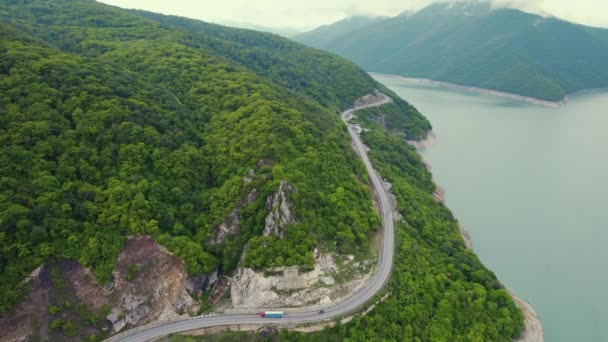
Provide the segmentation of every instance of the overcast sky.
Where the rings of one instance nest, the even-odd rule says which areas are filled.
[[[419,9],[434,1],[430,0],[277,0],[97,0],[105,3],[127,8],[135,8],[199,19],[211,22],[229,23],[244,22],[267,27],[278,28],[294,28],[300,30],[307,30],[357,14],[394,16],[406,10]],[[516,7],[533,12],[545,12],[567,20],[594,26],[608,27],[608,0],[497,0],[503,3],[507,2]]]

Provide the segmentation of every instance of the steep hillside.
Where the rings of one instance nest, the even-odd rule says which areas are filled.
[[[471,250],[467,248],[461,237],[459,224],[447,207],[431,194],[436,188],[429,172],[417,153],[403,140],[401,135],[392,132],[399,122],[391,119],[392,106],[357,111],[355,122],[363,128],[361,136],[370,149],[369,156],[377,170],[390,182],[402,219],[395,222],[397,247],[393,270],[384,299],[366,314],[357,315],[347,324],[338,324],[310,334],[289,331],[271,332],[264,330],[249,334],[232,332],[212,337],[199,337],[171,336],[170,341],[244,340],[253,341],[261,335],[276,337],[282,341],[435,341],[542,341],[538,334],[526,332],[521,336],[524,325],[522,314],[495,275],[483,265]]]
[[[608,30],[587,27],[548,17],[542,17],[512,9],[493,9],[486,3],[434,4],[418,12],[405,14],[345,32],[341,22],[325,28],[318,34],[308,33],[294,38],[315,47],[331,51],[353,60],[368,71],[432,79],[466,85],[492,89],[552,101],[561,100],[568,94],[587,89],[608,87]]]
[[[377,82],[353,64],[345,62],[342,58],[300,45],[278,36],[251,31],[218,26],[195,20],[180,17],[159,15],[151,12],[134,11],[139,15],[186,31],[220,39],[223,44],[218,44],[216,40],[207,41],[206,45],[225,56],[286,87],[305,96],[312,97],[324,105],[341,109],[350,107],[357,98],[356,94],[363,92],[370,93],[375,89],[379,89],[395,98],[396,114],[401,122],[400,132],[410,140],[419,140],[424,138],[431,128],[430,123],[412,106],[383,85]]]
[[[524,327],[522,314],[493,272],[484,267],[476,255],[466,247],[460,234],[460,226],[449,209],[439,200],[432,195],[436,187],[426,166],[416,152],[392,128],[399,127],[398,121],[382,119],[389,116],[390,110],[369,110],[357,111],[357,121],[364,129],[361,135],[365,143],[370,149],[369,155],[377,170],[389,181],[403,220],[396,222],[396,235],[397,243],[393,274],[387,288],[389,296],[368,314],[355,317],[353,322],[307,336],[309,340],[324,341],[341,341],[345,340],[362,341],[374,340],[389,341],[513,341],[519,337]],[[301,336],[296,333],[285,333],[285,340],[302,341]]]
[[[352,105],[361,92],[370,93],[376,88],[395,95],[382,85],[378,83],[358,67],[342,58],[294,43],[280,36],[253,31],[220,26],[182,17],[168,16],[142,11],[133,11],[132,13],[193,34],[197,36],[201,45],[236,62],[273,81],[303,95],[313,98],[324,105],[343,109]],[[419,115],[407,115],[408,119],[415,123],[423,132],[431,128],[424,118]],[[411,135],[417,135],[410,131]]]
[[[191,20],[123,10],[87,0],[0,0],[0,184],[0,339],[96,340],[125,328],[207,310],[210,284],[223,274],[231,274],[239,263],[261,272],[271,267],[298,265],[304,272],[313,266],[315,250],[346,255],[368,253],[369,240],[378,226],[364,167],[351,148],[348,134],[337,113],[376,88],[389,92],[347,60],[272,35],[211,25]],[[365,139],[378,154],[372,156],[393,183],[407,224],[398,235],[403,247],[391,285],[398,296],[387,309],[402,312],[411,328],[404,326],[403,333],[430,336],[430,330],[461,337],[485,327],[477,336],[500,341],[517,334],[521,325],[519,314],[494,277],[471,252],[465,251],[457,233],[457,224],[447,209],[431,199],[435,186],[416,153],[403,141],[421,139],[431,126],[410,104],[395,97],[393,105],[367,113],[398,135],[387,135],[379,128]],[[402,322],[384,320],[376,326],[397,337],[390,328]]]
[[[272,35],[212,26],[207,33],[190,32],[91,1],[40,1],[2,1],[0,47],[0,106],[1,174],[0,213],[0,311],[6,311],[27,294],[27,287],[19,285],[26,276],[43,263],[70,258],[91,269],[99,285],[112,285],[114,264],[129,235],[150,235],[185,262],[190,276],[234,270],[248,244],[247,256],[265,255],[272,257],[245,258],[244,263],[259,268],[296,265],[310,268],[315,247],[349,253],[366,253],[368,239],[379,223],[373,208],[363,167],[350,148],[347,134],[336,112],[379,85],[352,64],[340,58],[309,49]],[[279,195],[289,201],[292,217],[269,222],[273,208],[267,202],[282,188],[291,189]],[[257,41],[285,50],[276,65],[262,65],[266,57],[255,58]],[[422,125],[415,130],[421,138],[430,126],[419,113],[408,105],[406,115]],[[292,64],[300,67],[292,75]]]

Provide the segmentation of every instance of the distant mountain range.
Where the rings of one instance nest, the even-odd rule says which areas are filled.
[[[308,294],[316,291],[324,304],[332,284],[347,295],[346,283],[372,270],[379,223],[365,166],[351,146],[351,137],[339,113],[353,106],[357,99],[380,90],[393,100],[390,104],[357,112],[356,122],[365,126],[360,136],[370,149],[369,159],[390,185],[402,219],[395,222],[396,255],[391,279],[385,286],[391,297],[352,322],[307,337],[296,332],[272,332],[271,340],[377,340],[508,341],[522,334],[524,316],[492,272],[466,247],[452,212],[435,198],[436,186],[420,157],[405,140],[424,140],[432,126],[416,109],[346,59],[296,43],[276,35],[216,25],[190,19],[110,6],[91,0],[0,0],[0,341],[100,341],[122,330],[169,320],[185,320],[208,311],[229,276],[236,296],[221,299],[221,307],[232,307],[233,299],[258,296],[250,309],[278,306],[278,298],[297,304],[293,295],[299,291],[306,306],[318,301]],[[325,279],[287,290],[269,286],[287,266],[301,274],[320,268],[320,258],[334,269]]]
[[[416,12],[407,12],[392,18],[349,18],[293,37],[298,41],[320,49],[329,50],[352,60],[368,71],[431,79],[490,89],[552,101],[562,100],[566,95],[587,89],[608,87],[608,29],[594,28],[568,22],[552,17],[545,17],[524,12],[514,9],[494,9],[487,3],[468,2],[453,4],[437,3]]]
[[[296,40],[306,44],[325,49],[344,36],[348,36],[355,31],[360,29],[364,29],[374,24],[382,21],[388,19],[388,17],[352,16],[329,25],[323,25],[311,31],[292,36]]]

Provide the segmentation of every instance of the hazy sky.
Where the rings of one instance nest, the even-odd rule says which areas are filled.
[[[318,26],[336,21],[351,15],[360,14],[394,16],[405,10],[419,9],[434,1],[428,0],[270,0],[97,0],[105,3],[127,8],[135,8],[199,19],[212,22],[244,22],[269,27],[295,28],[301,30],[308,30]],[[567,20],[594,26],[608,27],[608,0],[498,0],[494,2],[508,3],[515,7],[534,12],[545,12]]]

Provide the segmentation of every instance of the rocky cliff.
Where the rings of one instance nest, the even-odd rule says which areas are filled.
[[[129,239],[117,260],[112,275],[112,281],[104,286],[99,285],[89,270],[76,261],[68,260],[55,261],[44,264],[26,279],[31,288],[27,299],[15,308],[13,312],[7,312],[0,317],[0,340],[52,340],[57,339],[79,341],[89,338],[94,335],[100,337],[119,331],[125,327],[140,325],[155,321],[177,318],[190,310],[196,309],[196,304],[191,295],[199,291],[206,291],[215,279],[211,276],[188,277],[184,263],[148,236],[139,236]]]
[[[361,107],[376,103],[385,99],[387,95],[385,95],[377,89],[375,89],[374,93],[366,95],[358,99],[355,103],[355,107]]]
[[[239,268],[233,277],[230,290],[233,310],[256,310],[260,309],[294,307],[308,305],[323,307],[328,306],[341,300],[366,284],[370,274],[372,261],[355,262],[352,256],[343,257],[337,262],[331,254],[315,252],[315,264],[313,270],[301,272],[298,267],[280,267],[271,269],[264,272],[257,272],[250,268]]]
[[[289,194],[296,192],[296,188],[286,181],[282,180],[276,193],[268,198],[266,202],[266,210],[268,214],[265,221],[265,227],[263,233],[264,236],[272,235],[276,235],[282,238],[283,236],[285,226],[288,224],[296,223],[296,221],[292,214],[291,207],[291,203],[289,199]]]
[[[215,245],[224,243],[229,236],[238,235],[239,231],[240,220],[239,218],[241,210],[253,202],[257,197],[257,189],[253,188],[249,194],[237,204],[235,208],[228,214],[223,222],[214,228],[213,234],[209,242],[210,244]],[[251,177],[254,176],[250,173],[251,174],[247,177]],[[250,178],[245,178],[246,182]]]

